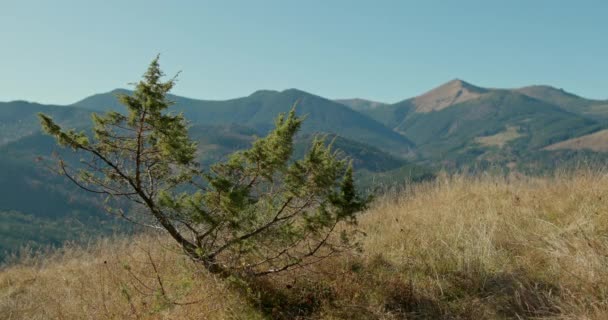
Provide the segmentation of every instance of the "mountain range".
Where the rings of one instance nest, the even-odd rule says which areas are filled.
[[[513,89],[484,88],[456,79],[417,96],[394,103],[385,103],[358,98],[333,100],[295,89],[279,91],[261,90],[244,97],[220,101],[195,99],[177,96],[169,97],[175,102],[174,111],[183,113],[190,123],[190,135],[199,145],[201,163],[205,166],[224,159],[232,152],[245,148],[270,129],[277,114],[288,111],[295,105],[297,113],[307,117],[296,142],[296,157],[302,155],[314,134],[324,134],[342,154],[352,159],[358,172],[359,182],[369,188],[430,178],[436,170],[487,169],[492,168],[504,171],[539,172],[587,159],[603,161],[608,150],[608,100],[587,99],[553,87],[539,85]],[[0,250],[11,250],[27,241],[38,243],[59,243],[78,234],[91,232],[90,226],[105,225],[109,227],[92,233],[113,231],[115,223],[104,215],[94,199],[75,190],[68,182],[49,171],[39,157],[59,153],[76,162],[79,158],[57,147],[51,139],[41,133],[36,114],[42,112],[50,115],[59,123],[67,127],[88,129],[91,113],[122,109],[116,98],[116,94],[128,94],[129,90],[117,89],[110,92],[93,95],[66,106],[48,105],[23,101],[0,102],[0,223],[0,239]],[[57,221],[73,232],[57,233]]]

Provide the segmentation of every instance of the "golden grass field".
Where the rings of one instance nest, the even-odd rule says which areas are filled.
[[[377,198],[369,211],[361,215],[358,227],[366,234],[361,237],[362,251],[338,257],[308,269],[302,269],[268,279],[261,279],[247,283],[231,279],[225,280],[216,279],[194,263],[183,257],[171,242],[163,236],[147,235],[103,240],[84,247],[69,246],[41,257],[22,258],[0,270],[0,319],[260,319],[264,318],[371,319],[608,319],[608,173],[593,170],[583,171],[546,178],[478,176],[441,176],[435,181],[414,186],[405,191]]]
[[[600,131],[590,134],[556,143],[549,146],[545,147],[546,150],[558,150],[562,149],[577,150],[589,150],[599,152],[608,152],[608,130],[600,130]]]

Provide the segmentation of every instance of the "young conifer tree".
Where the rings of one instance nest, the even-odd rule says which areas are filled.
[[[165,230],[183,249],[188,256],[200,262],[211,272],[227,275],[236,272],[265,275],[316,262],[354,245],[351,228],[343,228],[336,234],[340,222],[356,222],[355,214],[365,208],[368,201],[357,194],[354,184],[352,167],[320,139],[315,139],[304,158],[292,160],[293,140],[303,120],[293,109],[287,114],[280,114],[275,122],[275,128],[266,136],[255,141],[250,149],[232,154],[226,162],[213,165],[207,170],[202,170],[197,162],[197,145],[188,138],[188,127],[183,115],[170,112],[171,101],[166,97],[175,84],[175,77],[165,82],[156,57],[131,95],[119,95],[118,99],[126,108],[126,114],[112,111],[104,115],[92,114],[92,134],[63,129],[47,115],[39,114],[43,130],[54,137],[59,144],[82,154],[81,163],[76,165],[59,160],[59,167],[62,173],[84,190],[104,196],[109,203],[108,210],[134,222]],[[123,199],[132,204],[131,210],[143,208],[147,218],[135,218],[121,209]]]

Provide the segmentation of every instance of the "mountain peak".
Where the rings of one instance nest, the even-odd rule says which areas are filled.
[[[466,85],[470,85],[465,81],[464,80],[457,78],[455,78],[445,83],[444,85],[452,84],[453,85],[462,85],[460,86]]]
[[[116,88],[109,92],[109,93],[114,94],[130,94],[134,91],[128,89],[122,88]]]
[[[414,103],[417,112],[428,112],[441,110],[455,104],[478,98],[481,95],[488,90],[473,85],[460,79],[454,79],[437,87],[419,96],[414,98]]]

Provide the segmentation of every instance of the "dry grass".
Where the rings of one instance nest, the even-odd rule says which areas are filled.
[[[104,240],[85,248],[69,246],[44,258],[23,259],[19,264],[8,267],[0,272],[0,319],[251,319],[260,318],[255,310],[242,302],[240,296],[227,289],[228,285],[208,274],[182,255],[165,237],[145,235],[127,239]]]
[[[518,132],[519,128],[514,126],[507,126],[506,130],[491,136],[478,137],[474,140],[482,145],[489,146],[496,146],[501,148],[508,142],[514,140],[523,136],[523,135]]]
[[[601,130],[601,131],[575,138],[556,143],[549,146],[545,147],[546,150],[558,150],[562,149],[579,150],[589,150],[597,152],[608,152],[608,130]]]
[[[251,318],[263,314],[270,318],[383,319],[419,318],[468,319],[540,318],[563,319],[608,319],[608,174],[596,171],[581,171],[550,178],[441,177],[434,182],[415,186],[406,192],[377,199],[372,209],[361,217],[359,228],[367,234],[362,239],[363,253],[340,257],[309,269],[250,283],[245,291],[213,278],[173,251],[159,248],[155,239],[148,236],[136,238],[138,245],[122,240],[102,242],[86,250],[71,249],[34,262],[23,261],[0,272],[0,318],[27,319],[59,318],[72,319],[164,318],[168,319]],[[169,299],[158,293],[159,285],[146,253],[149,249],[157,266]],[[137,274],[151,290],[143,290],[131,274]],[[198,302],[191,305],[176,305],[171,302]]]
[[[553,316],[559,318],[608,318],[608,175],[593,170],[559,177],[539,179],[525,178],[503,179],[494,177],[468,178],[463,177],[441,178],[436,182],[414,188],[409,196],[388,197],[378,202],[375,208],[362,219],[369,234],[364,244],[367,254],[380,253],[392,265],[399,269],[410,284],[419,290],[420,295],[435,302],[446,311],[455,312],[454,306],[481,318],[500,316]]]

